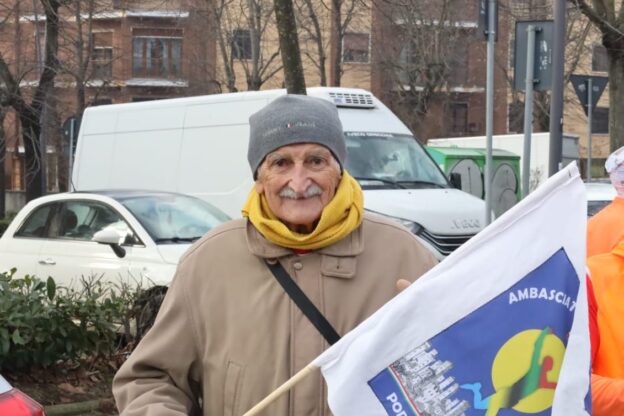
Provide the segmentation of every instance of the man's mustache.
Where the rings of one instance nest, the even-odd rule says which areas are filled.
[[[311,184],[303,193],[297,193],[290,187],[288,185],[281,189],[278,195],[283,198],[294,199],[304,199],[314,197],[322,194],[322,190],[319,186],[315,184]]]

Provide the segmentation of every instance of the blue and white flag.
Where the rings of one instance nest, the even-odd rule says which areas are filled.
[[[339,341],[312,363],[320,367],[328,385],[328,399],[330,407],[336,416],[398,415],[402,416],[441,415],[582,415],[591,414],[590,383],[590,349],[585,277],[585,238],[586,206],[585,189],[575,165],[571,165],[557,174]]]

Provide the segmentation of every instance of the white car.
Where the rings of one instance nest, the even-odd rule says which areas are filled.
[[[190,196],[173,193],[123,190],[88,193],[75,192],[45,196],[29,202],[16,216],[0,239],[0,272],[16,268],[16,276],[33,275],[43,279],[52,276],[59,285],[70,286],[76,283],[80,277],[100,276],[109,281],[121,279],[129,282],[136,281],[149,285],[166,286],[172,279],[179,259],[192,243],[213,227],[229,219],[226,215],[206,202]]]
[[[610,182],[586,182],[585,185],[586,189],[588,206],[587,214],[589,218],[594,215],[607,205],[612,202],[617,194],[614,188]]]

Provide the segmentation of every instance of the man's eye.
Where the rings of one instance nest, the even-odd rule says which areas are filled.
[[[310,163],[317,166],[322,165],[324,163],[324,159],[323,159],[319,157],[315,157],[310,159]]]
[[[288,161],[285,159],[278,159],[273,162],[273,165],[279,167],[283,167],[287,166]]]

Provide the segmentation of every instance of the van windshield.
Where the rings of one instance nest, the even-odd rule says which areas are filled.
[[[439,168],[413,136],[384,133],[356,132],[345,132],[347,151],[346,167],[349,173],[360,182],[361,186],[365,189],[394,188],[410,189],[421,188],[445,188],[449,187],[447,180]]]

